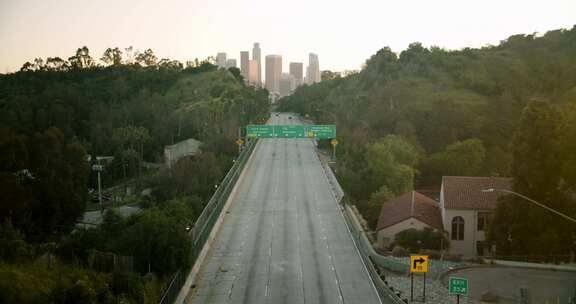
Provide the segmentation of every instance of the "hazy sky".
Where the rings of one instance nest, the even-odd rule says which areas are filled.
[[[58,56],[66,59],[74,53],[75,49],[84,45],[88,46],[93,57],[100,58],[104,48],[117,46],[123,48],[131,45],[140,50],[152,48],[160,59],[166,57],[183,61],[197,57],[202,59],[221,51],[238,60],[240,50],[251,50],[253,42],[260,42],[263,54],[282,54],[285,69],[290,61],[301,61],[307,64],[307,52],[319,53],[321,70],[357,69],[381,47],[388,46],[398,52],[406,48],[410,42],[421,41],[425,46],[436,45],[451,49],[495,44],[513,34],[540,32],[561,28],[572,28],[576,23],[576,0],[485,0],[479,1],[453,0],[372,0],[289,0],[142,0],[138,1],[120,0],[0,0],[0,72],[9,72],[19,69],[23,63],[36,57]]]

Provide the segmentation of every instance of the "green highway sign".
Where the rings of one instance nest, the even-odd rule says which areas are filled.
[[[257,125],[254,124],[246,126],[246,137],[271,138],[277,137],[284,138],[307,138],[305,137],[320,139],[332,139],[336,137],[336,125]]]
[[[309,125],[311,126],[307,126],[307,137],[314,137],[318,139],[326,139],[335,138],[336,136],[336,126],[334,125]]]
[[[275,137],[288,138],[304,138],[306,133],[305,134],[305,129],[304,125],[275,125],[274,128],[275,133]]]
[[[248,125],[246,128],[246,136],[249,137],[274,137],[274,126],[272,125]]]
[[[449,294],[456,295],[468,295],[468,289],[469,291],[468,282],[467,278],[449,277],[449,278]]]

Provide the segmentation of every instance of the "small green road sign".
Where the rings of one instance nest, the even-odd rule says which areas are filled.
[[[304,138],[305,136],[305,129],[303,125],[275,125],[274,128],[275,136],[281,138]]]
[[[247,125],[246,130],[246,136],[249,137],[274,137],[274,126],[272,125]]]
[[[449,277],[449,278],[449,294],[456,295],[468,295],[468,289],[469,291],[468,282],[467,278]]]
[[[336,136],[336,126],[334,125],[311,125],[307,126],[307,137],[314,137],[318,139],[328,139],[335,138]]]

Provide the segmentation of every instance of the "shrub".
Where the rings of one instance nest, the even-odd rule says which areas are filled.
[[[453,262],[462,262],[462,255],[458,255],[448,254],[449,255],[445,255],[444,258],[445,260]]]
[[[400,246],[395,246],[392,251],[392,255],[396,257],[405,257],[409,255],[409,252],[404,248]]]
[[[137,303],[144,303],[143,292],[144,286],[142,281],[137,275],[129,273],[120,273],[116,272],[112,274],[111,285],[112,292],[116,295],[124,295],[128,298],[133,299]]]
[[[419,254],[426,255],[431,259],[435,259],[436,260],[440,259],[441,255],[441,252],[437,250],[433,250],[427,249],[425,250],[421,250]]]
[[[423,249],[427,249],[440,250],[442,246],[444,248],[448,247],[448,242],[445,237],[441,232],[432,230],[431,228],[426,227],[425,229],[419,230],[413,228],[402,231],[396,234],[394,241],[393,246],[398,245],[403,247],[414,253],[418,252]]]

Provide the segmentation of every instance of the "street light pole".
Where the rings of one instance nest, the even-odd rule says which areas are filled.
[[[92,166],[92,169],[97,172],[98,188],[98,197],[100,208],[101,214],[103,211],[102,199],[101,186],[101,171],[103,170],[103,166],[99,164],[96,164]]]
[[[534,204],[547,210],[568,220],[574,223],[576,223],[576,219],[573,218],[567,215],[553,209],[530,198],[526,196],[516,192],[509,190],[503,189],[490,188],[486,189],[482,189],[481,191],[486,193],[489,192],[500,192],[512,194],[522,198]]]

